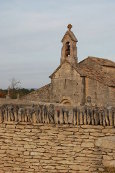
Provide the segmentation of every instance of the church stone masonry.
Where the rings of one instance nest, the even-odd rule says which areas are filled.
[[[89,103],[93,105],[102,106],[115,106],[115,62],[113,62],[107,59],[105,59],[94,57],[88,57],[82,61],[78,63],[77,50],[77,43],[78,41],[74,34],[71,30],[72,26],[71,24],[68,25],[68,29],[67,31],[62,39],[62,46],[60,64],[54,72],[50,75],[51,83],[45,86],[44,86],[36,91],[31,93],[24,98],[28,100],[47,102],[50,102],[69,105],[84,105],[87,103]]]

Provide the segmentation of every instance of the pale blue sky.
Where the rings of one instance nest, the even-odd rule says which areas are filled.
[[[48,83],[50,81],[48,77],[55,69],[60,63],[61,49],[62,44],[61,40],[66,30],[67,23],[71,23],[73,26],[72,30],[75,34],[78,40],[78,57],[79,61],[80,61],[88,56],[94,56],[106,58],[115,61],[115,0],[0,0],[0,88],[7,88],[10,83],[10,79],[15,78],[21,81],[22,87],[31,88],[38,88],[43,85]]]

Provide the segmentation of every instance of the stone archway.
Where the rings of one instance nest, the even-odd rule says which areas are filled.
[[[64,105],[71,105],[71,101],[67,99],[62,99],[62,101],[60,103]]]

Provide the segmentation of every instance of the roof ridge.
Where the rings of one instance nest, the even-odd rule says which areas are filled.
[[[86,58],[92,58],[105,60],[113,62],[115,62],[107,58],[94,56],[89,56]]]
[[[100,65],[101,66],[115,67],[115,62],[111,60],[98,57],[90,56],[89,56],[80,62],[79,63],[80,65],[85,61],[89,60],[94,62]]]

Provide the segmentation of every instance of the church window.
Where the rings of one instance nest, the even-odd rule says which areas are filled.
[[[64,87],[66,90],[66,80],[65,78]]]
[[[65,55],[66,57],[70,56],[70,42],[66,42],[65,47]]]

